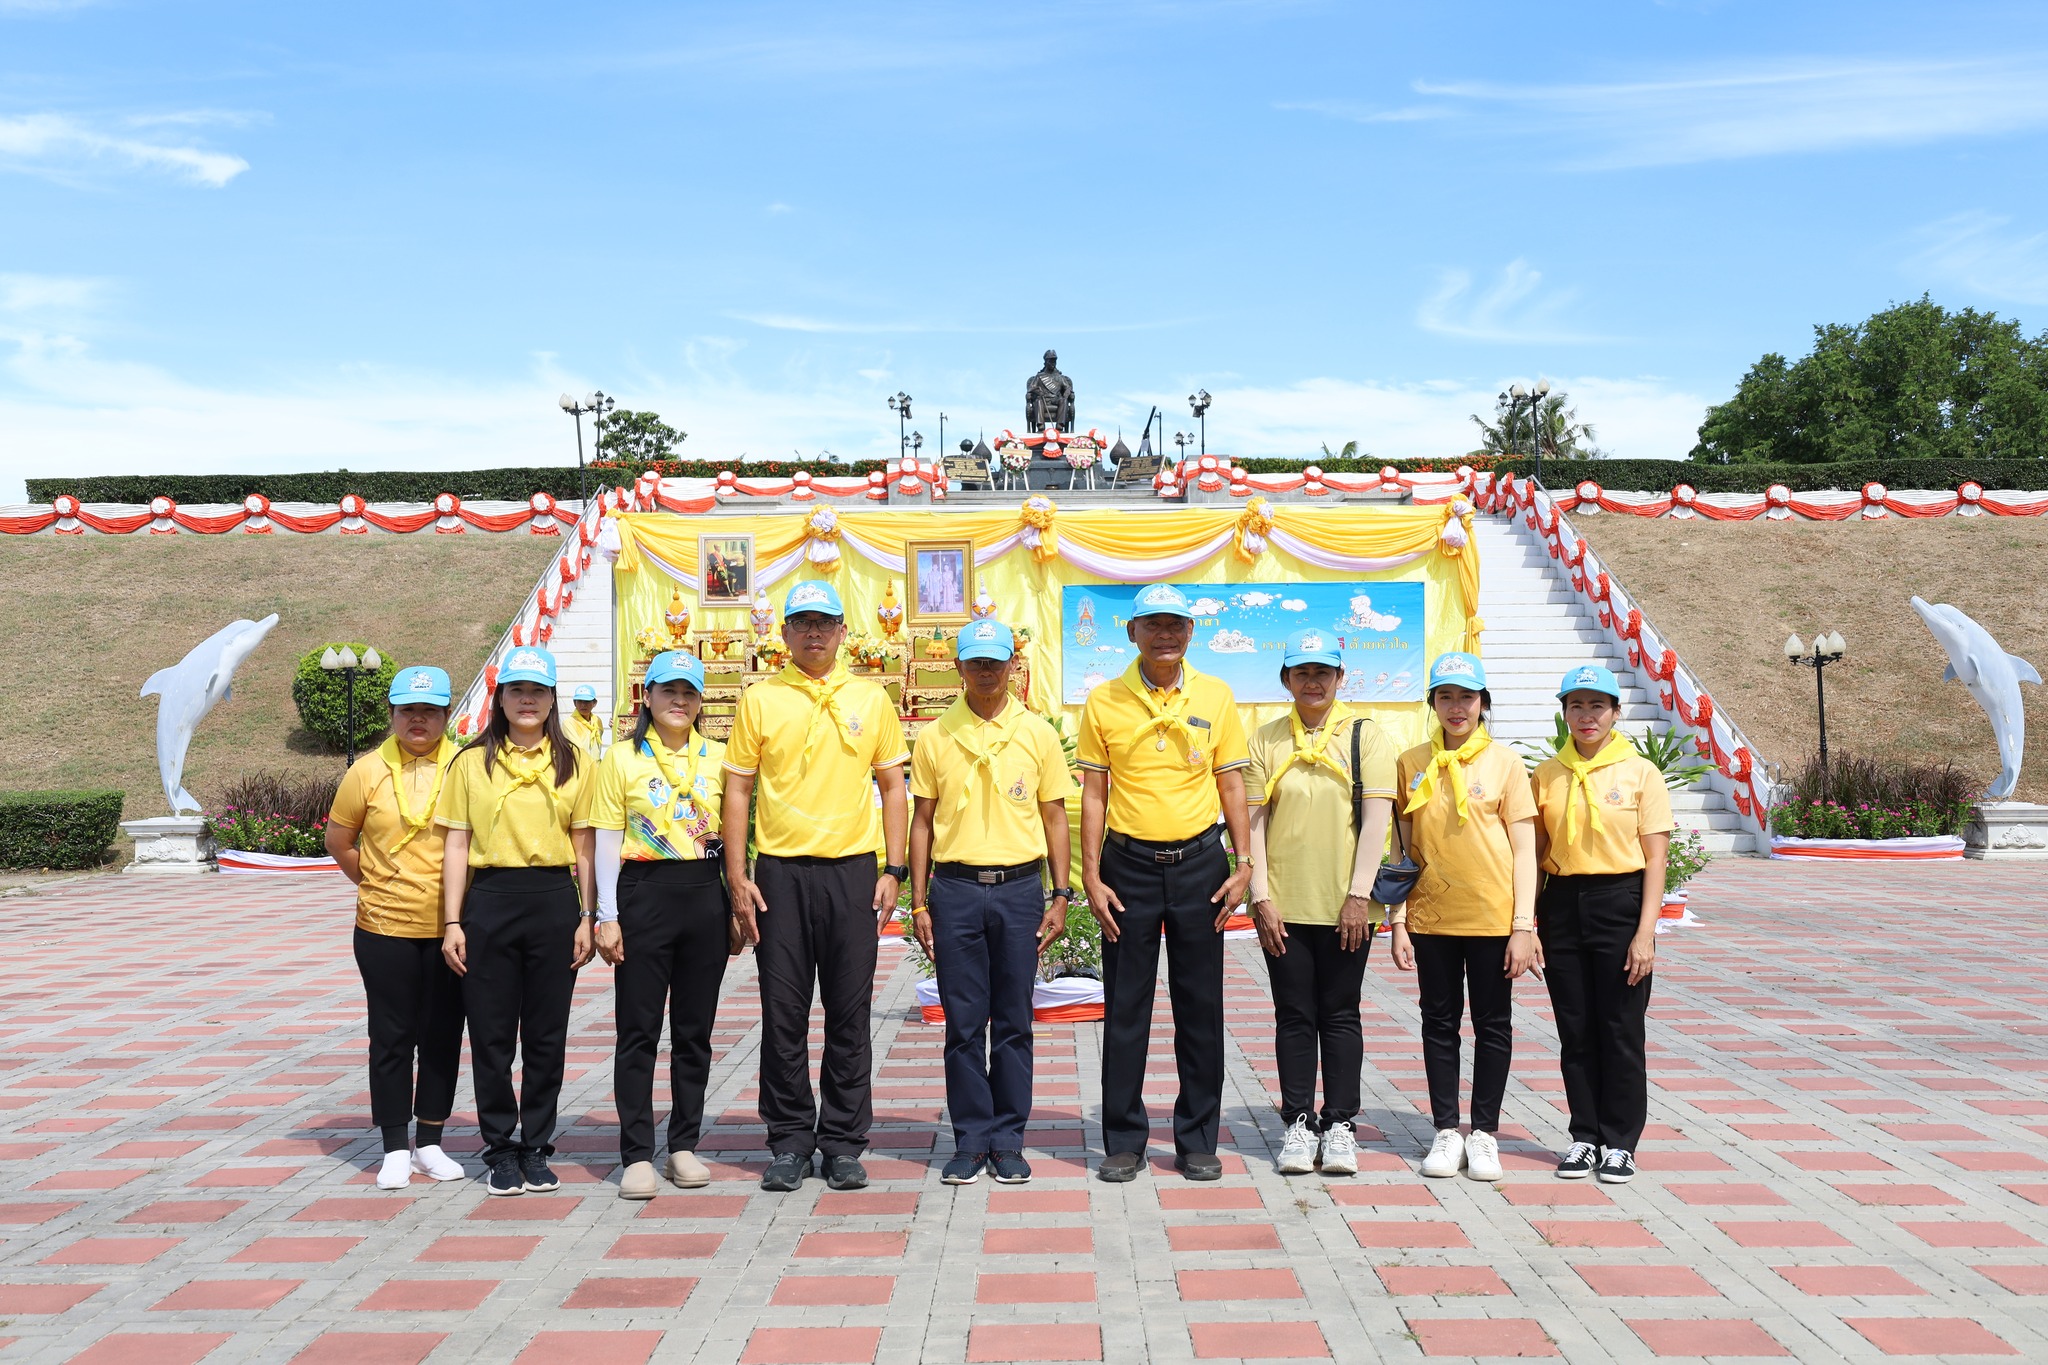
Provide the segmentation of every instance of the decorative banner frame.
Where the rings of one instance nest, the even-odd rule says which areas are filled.
[[[704,607],[745,607],[751,603],[756,562],[753,534],[704,535],[699,537],[698,574],[702,589],[698,595]],[[716,592],[712,584],[720,584],[722,576],[724,581]],[[733,568],[736,559],[738,568],[736,577]]]

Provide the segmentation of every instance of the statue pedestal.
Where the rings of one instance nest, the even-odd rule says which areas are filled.
[[[130,873],[175,874],[211,873],[215,871],[215,843],[204,831],[205,821],[202,816],[189,815],[122,821],[119,828],[134,840],[134,859],[123,871]]]
[[[1966,858],[1992,860],[2048,860],[2048,805],[2009,801],[1974,803],[1963,833]]]

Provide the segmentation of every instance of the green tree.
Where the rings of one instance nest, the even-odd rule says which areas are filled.
[[[687,433],[666,425],[657,413],[636,411],[620,408],[603,417],[597,448],[598,459],[629,465],[673,458],[674,448],[687,438]]]
[[[1327,461],[1336,461],[1360,458],[1369,453],[1361,451],[1359,442],[1354,439],[1345,442],[1340,448],[1333,450],[1326,441],[1321,446],[1323,458]]]
[[[2016,322],[1968,309],[1951,313],[1924,297],[1889,307],[1857,325],[1817,325],[1811,353],[1789,363],[1782,354],[1765,354],[1745,375],[1732,399],[1709,409],[1690,458],[1712,463],[1816,463],[1875,458],[2037,458],[2048,454],[2048,331],[2029,339]]]
[[[1591,443],[1597,438],[1593,425],[1582,421],[1565,392],[1556,390],[1538,400],[1533,416],[1526,401],[1518,406],[1507,394],[1499,398],[1491,422],[1474,413],[1470,418],[1482,431],[1481,445],[1471,453],[1475,455],[1531,455],[1539,441],[1544,459],[1582,460],[1602,458],[1603,453]]]

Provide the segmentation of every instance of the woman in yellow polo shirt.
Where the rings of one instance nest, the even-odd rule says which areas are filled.
[[[589,831],[590,765],[580,749],[563,735],[557,711],[555,660],[547,650],[531,645],[514,649],[499,672],[489,720],[480,738],[453,761],[436,820],[447,829],[443,956],[463,981],[479,1122],[491,1196],[553,1191],[560,1183],[549,1168],[576,973],[592,956],[591,910],[579,911],[578,883],[591,887],[593,840]],[[511,1072],[515,1048],[522,1059],[521,1086],[516,1090]]]
[[[1336,635],[1312,628],[1287,637],[1282,656],[1281,683],[1295,699],[1293,711],[1262,726],[1250,739],[1247,786],[1254,871],[1251,896],[1274,1002],[1282,1116],[1288,1126],[1276,1168],[1283,1174],[1353,1174],[1358,1168],[1353,1120],[1360,1108],[1363,1043],[1359,1005],[1373,930],[1369,895],[1386,842],[1396,784],[1396,752],[1378,726],[1337,699],[1345,675]],[[1318,1051],[1322,1061],[1324,1102],[1319,1115],[1314,1106]],[[1363,797],[1362,825],[1354,819],[1354,790]]]
[[[660,1188],[654,1167],[653,1083],[664,1012],[670,1021],[671,1097],[665,1174],[678,1188],[708,1185],[711,1173],[695,1155],[712,1055],[711,1034],[730,945],[731,914],[718,862],[725,745],[692,732],[703,701],[704,665],[691,654],[668,650],[651,660],[644,681],[644,701],[629,739],[612,745],[597,770],[591,808],[596,857],[597,951],[615,970],[616,1040],[613,1094],[620,1118],[621,1199],[651,1199]]]
[[[1425,1176],[1500,1180],[1497,1128],[1512,1057],[1512,981],[1540,962],[1533,929],[1537,872],[1534,804],[1521,760],[1513,751],[1492,743],[1484,724],[1491,705],[1483,662],[1469,653],[1448,653],[1435,660],[1428,681],[1428,696],[1439,727],[1429,743],[1402,753],[1398,766],[1405,848],[1421,871],[1406,903],[1393,911],[1392,952],[1397,967],[1418,974],[1422,1044],[1436,1138],[1420,1169]],[[1460,1026],[1468,993],[1475,1040],[1469,1141],[1459,1131]]]
[[[449,675],[437,667],[398,669],[389,691],[390,735],[378,749],[360,758],[343,777],[332,805],[325,837],[328,852],[359,890],[353,949],[365,987],[372,1119],[382,1134],[384,1153],[376,1184],[383,1189],[404,1188],[414,1172],[436,1180],[462,1179],[466,1172],[440,1145],[456,1092],[464,1019],[460,984],[440,954],[444,833],[432,822],[449,763],[458,751],[445,735],[450,697]],[[408,1144],[408,1118],[414,1121],[412,1144]]]
[[[1538,903],[1540,934],[1570,1118],[1571,1145],[1556,1168],[1560,1178],[1582,1178],[1594,1170],[1605,1183],[1627,1183],[1636,1173],[1635,1152],[1647,1120],[1646,1020],[1670,833],[1675,826],[1662,773],[1613,730],[1620,714],[1620,687],[1611,670],[1587,664],[1565,674],[1558,693],[1570,741],[1557,755],[1538,766],[1531,778],[1540,818],[1538,840],[1544,884]]]

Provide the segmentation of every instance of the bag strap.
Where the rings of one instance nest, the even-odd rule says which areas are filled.
[[[1361,719],[1354,719],[1350,739],[1350,748],[1354,826],[1354,837],[1362,837],[1363,823],[1364,786],[1362,780],[1360,731],[1363,723]]]

